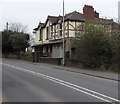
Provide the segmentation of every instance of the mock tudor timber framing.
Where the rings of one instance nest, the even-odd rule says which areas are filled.
[[[63,23],[62,16],[57,16],[59,17],[53,16],[48,16],[46,22],[44,23],[39,23],[38,27],[34,29],[35,33],[35,42],[33,46],[33,47],[35,51],[33,52],[38,52],[36,53],[41,54],[37,56],[43,57],[56,58],[62,58],[62,52],[61,52],[63,48],[62,46],[62,42],[61,42],[63,38],[62,33],[63,32],[61,26]],[[76,11],[70,13],[65,15],[65,20],[64,18],[65,24],[65,30],[64,28],[65,34],[65,53],[68,53],[69,58],[71,58],[72,57],[71,52],[72,54],[71,49],[75,47],[75,44],[73,47],[71,40],[71,39],[76,37],[75,36],[76,31],[83,31],[76,28],[82,24],[80,23],[84,23],[83,22],[88,20],[101,21],[113,22],[114,21],[110,20],[99,18],[99,13],[96,12],[92,6],[86,5],[83,8],[83,14],[80,13]],[[87,14],[85,14],[89,12],[91,12],[91,14],[89,13],[90,16],[87,16]],[[88,10],[91,9],[92,11],[92,12]],[[54,55],[55,53],[57,55]],[[54,54],[53,53],[54,51]]]

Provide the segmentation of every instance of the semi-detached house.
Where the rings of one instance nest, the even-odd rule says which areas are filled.
[[[63,17],[61,16],[48,16],[46,22],[44,23],[39,23],[37,27],[37,28],[34,29],[35,35],[35,42],[33,46],[33,52],[34,52],[36,57],[40,58],[40,57],[57,58],[62,58],[63,56],[63,33],[62,29],[63,21]],[[83,14],[80,13],[76,11],[69,13],[65,15],[65,42],[64,40],[65,46],[65,53],[66,57],[67,57],[71,58],[75,53],[76,48],[72,41],[75,36],[76,28],[82,23],[87,20],[98,20],[99,18],[99,13],[96,12],[92,6],[86,5],[83,8]]]

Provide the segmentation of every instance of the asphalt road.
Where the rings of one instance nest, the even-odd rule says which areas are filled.
[[[29,62],[13,60],[7,59],[9,60],[3,59],[2,64],[2,95],[3,102],[119,102],[118,97],[118,83],[119,82],[110,80],[99,78],[94,77],[77,73],[70,72],[62,70],[58,70],[51,66],[52,65],[44,64],[34,64]]]

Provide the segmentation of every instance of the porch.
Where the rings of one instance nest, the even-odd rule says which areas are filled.
[[[34,50],[33,55],[33,61],[38,62],[41,60],[43,59],[41,58],[49,58],[47,59],[52,58],[62,58],[63,56],[63,48],[62,43],[63,43],[60,39],[59,41],[55,41],[47,43],[35,45],[33,46]]]

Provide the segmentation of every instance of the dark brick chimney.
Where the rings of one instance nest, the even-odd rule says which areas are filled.
[[[99,13],[98,13],[96,11],[94,12],[95,14],[94,13],[95,18],[99,18]]]
[[[83,16],[85,20],[94,20],[95,18],[99,18],[99,13],[97,13],[96,10],[95,12],[93,7],[89,5],[85,5],[83,8]]]

